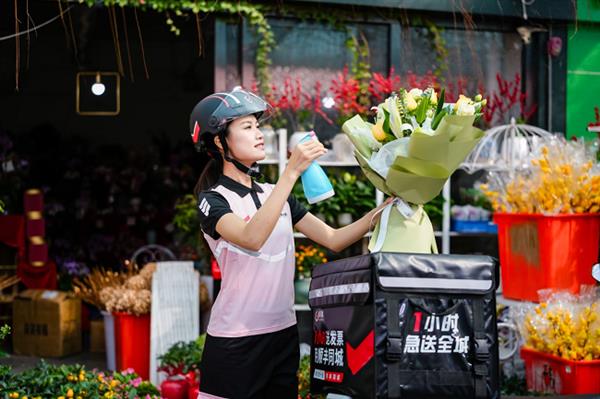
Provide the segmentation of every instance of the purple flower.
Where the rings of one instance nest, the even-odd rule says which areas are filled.
[[[89,269],[84,263],[71,260],[65,260],[62,264],[62,268],[68,275],[75,276],[83,276],[89,274]]]

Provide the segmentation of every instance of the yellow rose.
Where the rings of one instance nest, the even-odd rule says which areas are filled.
[[[372,128],[372,132],[371,130],[373,136],[377,141],[382,142],[386,139],[386,135],[383,129],[383,125],[384,119],[380,119]]]
[[[69,398],[72,398],[74,395],[74,393],[72,389],[68,389],[66,396]]]
[[[410,111],[414,111],[417,107],[417,103],[413,96],[409,93],[407,93],[405,97],[405,102],[408,110]]]
[[[436,105],[438,101],[437,94],[434,89],[431,95],[430,100],[431,103],[435,105]]]

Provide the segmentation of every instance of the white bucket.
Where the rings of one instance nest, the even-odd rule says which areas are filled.
[[[104,318],[105,346],[106,344],[106,355],[107,369],[110,371],[116,371],[116,354],[115,341],[114,322],[114,318],[112,314],[106,311],[100,311]]]

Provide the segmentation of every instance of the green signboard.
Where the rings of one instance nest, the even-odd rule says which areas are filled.
[[[579,0],[578,5],[578,14],[579,20],[577,25],[573,24],[569,27],[569,39],[567,47],[568,55],[567,88],[567,137],[573,136],[590,138],[597,137],[595,133],[587,132],[588,123],[594,121],[594,106],[600,106],[600,0]]]

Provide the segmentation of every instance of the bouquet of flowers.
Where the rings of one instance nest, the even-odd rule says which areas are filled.
[[[410,90],[401,89],[398,94],[393,94],[375,108],[377,113],[375,123],[365,122],[359,114],[343,123],[342,129],[349,137],[355,147],[355,155],[364,173],[376,188],[390,196],[396,197],[393,203],[384,209],[369,246],[371,252],[381,251],[426,253],[437,252],[432,224],[421,206],[437,197],[447,180],[483,136],[483,131],[474,127],[473,123],[482,116],[482,110],[487,101],[478,95],[472,99],[461,94],[456,103],[444,103],[444,89],[438,94],[432,87],[424,90],[415,88]]]

